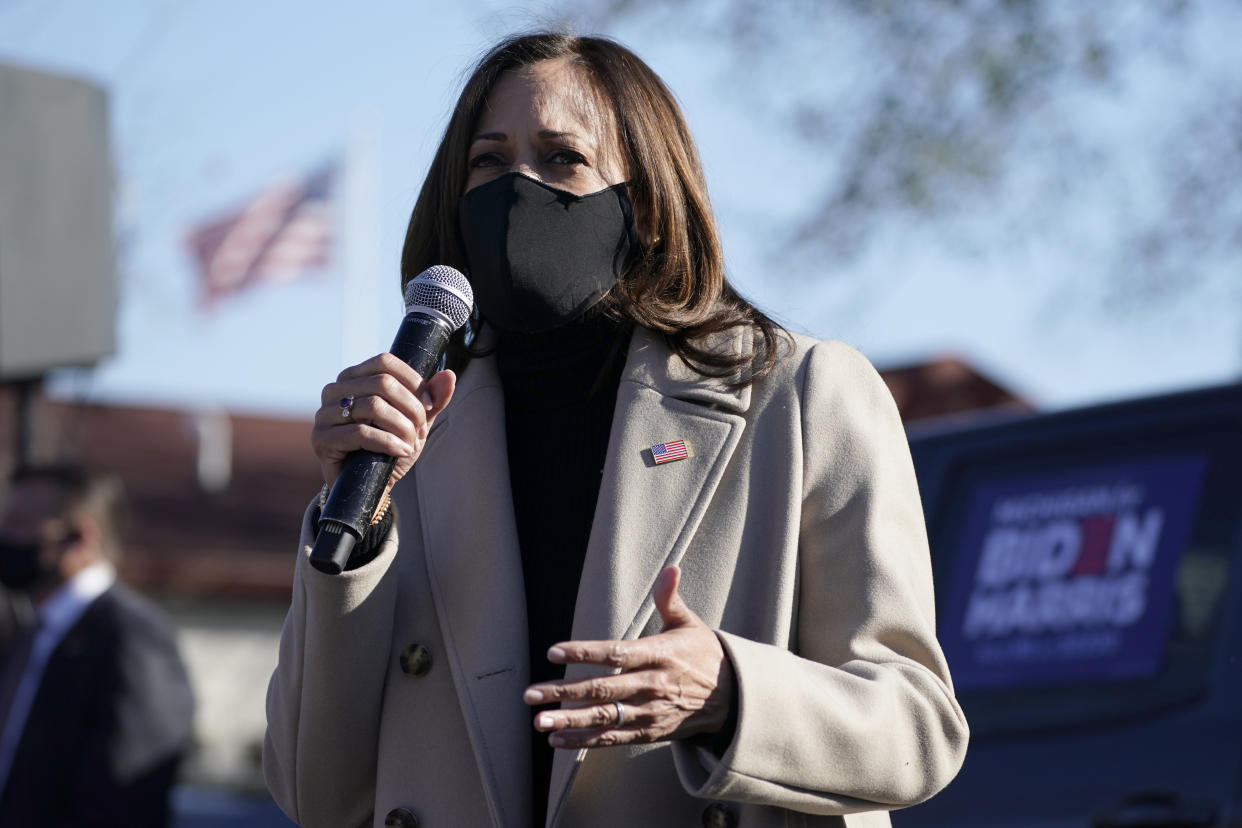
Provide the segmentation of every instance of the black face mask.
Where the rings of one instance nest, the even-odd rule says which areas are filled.
[[[40,584],[48,578],[41,564],[40,555],[42,544],[36,541],[28,542],[20,542],[0,537],[0,583],[12,590],[25,591]]]
[[[535,333],[556,328],[579,318],[617,282],[634,237],[632,209],[624,183],[582,197],[548,186],[517,173],[508,173],[467,192],[459,202],[459,218],[475,300],[484,319],[502,332]]]

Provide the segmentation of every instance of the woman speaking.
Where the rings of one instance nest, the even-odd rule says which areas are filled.
[[[847,346],[788,334],[737,294],[728,281],[697,153],[672,93],[636,55],[606,39],[537,34],[508,39],[487,53],[465,85],[410,219],[402,259],[403,281],[438,263],[466,272],[476,297],[476,312],[451,343],[446,368],[425,380],[389,353],[348,368],[324,388],[311,440],[329,484],[350,452],[364,449],[395,456],[394,487],[339,576],[320,573],[306,559],[319,522],[315,504],[304,521],[293,595],[269,692],[264,767],[270,790],[287,814],[304,826],[887,826],[887,810],[922,801],[948,783],[962,762],[968,735],[934,631],[930,564],[919,499],[903,430],[886,389],[866,360]]]

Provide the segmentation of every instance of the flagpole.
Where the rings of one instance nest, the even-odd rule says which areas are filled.
[[[383,339],[379,316],[381,285],[379,226],[380,185],[379,168],[380,115],[374,108],[359,107],[350,113],[347,149],[344,168],[343,263],[340,354],[342,367],[355,364],[388,348],[388,343]]]

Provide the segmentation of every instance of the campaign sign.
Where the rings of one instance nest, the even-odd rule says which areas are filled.
[[[1203,455],[1176,455],[1106,465],[1086,466],[1053,474],[980,482],[970,494],[956,549],[958,558],[943,614],[940,637],[957,687],[962,690],[1145,677],[1157,673],[1169,632],[1175,574],[1190,533],[1206,463]]]

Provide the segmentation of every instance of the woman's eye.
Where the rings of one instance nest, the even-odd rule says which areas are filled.
[[[484,168],[500,166],[504,161],[495,153],[483,153],[470,158],[468,164],[471,169],[479,168]]]
[[[570,150],[556,150],[549,157],[549,162],[560,165],[573,165],[586,164],[586,160],[584,156],[577,152]]]

